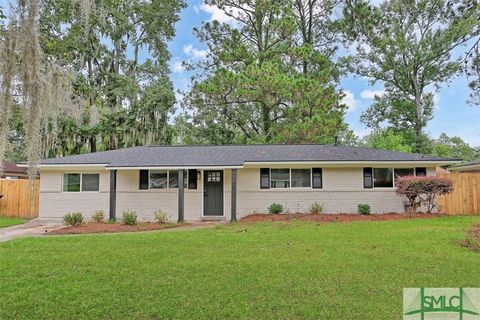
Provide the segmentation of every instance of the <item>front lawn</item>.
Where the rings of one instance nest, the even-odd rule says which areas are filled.
[[[13,217],[1,217],[0,215],[0,228],[7,227],[11,226],[25,223],[25,219],[21,218]]]
[[[465,232],[472,223],[479,223],[480,217],[443,217],[430,219],[417,219],[382,222],[362,222],[321,224],[297,221],[226,225],[211,229],[105,235],[59,236],[20,239],[0,244],[0,318],[46,319],[318,319],[400,319],[402,311],[402,288],[407,287],[480,287],[480,255],[458,245],[457,241],[465,238]]]

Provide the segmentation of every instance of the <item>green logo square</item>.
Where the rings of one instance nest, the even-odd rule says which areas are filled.
[[[480,288],[404,288],[403,295],[403,320],[434,320],[438,319],[447,320],[480,320]]]

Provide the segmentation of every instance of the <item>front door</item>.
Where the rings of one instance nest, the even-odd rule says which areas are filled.
[[[204,216],[223,216],[223,171],[219,170],[204,170]]]

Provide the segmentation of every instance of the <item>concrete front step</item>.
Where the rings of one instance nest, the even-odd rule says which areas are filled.
[[[201,217],[200,221],[226,221],[226,217],[222,216],[205,216]]]

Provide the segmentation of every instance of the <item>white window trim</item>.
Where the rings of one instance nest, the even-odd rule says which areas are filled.
[[[373,167],[372,170],[372,188],[370,188],[371,189],[387,190],[392,189],[394,190],[398,188],[395,185],[395,170],[398,169],[413,169],[414,175],[415,176],[417,176],[416,167],[411,168],[411,167],[404,168],[386,167]],[[392,176],[393,186],[391,187],[376,187],[375,184],[375,169],[392,169]],[[369,188],[363,188],[365,189],[369,189]]]
[[[289,168],[269,168],[269,188],[267,189],[260,189],[263,190],[284,190],[289,189],[300,190],[304,190],[315,189],[313,188],[312,173],[312,169],[314,168],[293,168],[289,167]],[[289,171],[289,187],[287,188],[278,188],[272,187],[271,181],[272,179],[272,169],[274,170],[283,169],[288,169]],[[293,187],[292,184],[292,169],[309,170],[310,170],[310,177],[309,179],[310,183],[310,187]],[[319,190],[323,189],[323,171],[322,173],[322,188],[314,188]]]
[[[91,173],[73,172],[65,172],[62,177],[62,193],[99,193],[100,191],[100,174],[98,173]],[[82,190],[83,182],[83,176],[84,174],[88,174],[92,175],[93,174],[98,175],[99,179],[99,183],[98,190],[96,191],[84,191]],[[64,186],[65,188],[64,183],[65,175],[69,175],[67,174],[79,174],[80,176],[80,187],[79,191],[65,191]]]
[[[149,169],[148,172],[148,189],[143,189],[146,190],[168,190],[173,189],[171,190],[177,189],[180,187],[170,187],[170,171],[176,171],[178,170],[160,169]],[[167,171],[167,187],[165,188],[151,188],[150,185],[150,175],[151,171]],[[188,185],[189,181],[188,177],[189,175],[189,171],[188,169],[184,169],[182,170],[186,171],[186,175],[184,175],[184,180],[186,176],[187,182],[187,186],[183,188],[185,189],[188,189]]]

